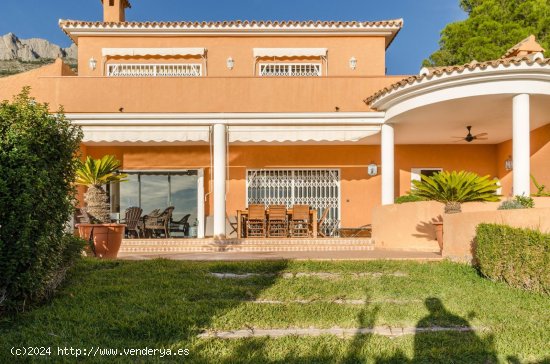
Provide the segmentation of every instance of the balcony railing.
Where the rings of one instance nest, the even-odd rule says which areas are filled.
[[[322,65],[319,63],[266,63],[264,64],[260,64],[260,76],[273,76],[308,77],[318,77],[322,75]]]
[[[107,68],[107,76],[112,77],[198,77],[202,76],[202,64],[109,64]]]

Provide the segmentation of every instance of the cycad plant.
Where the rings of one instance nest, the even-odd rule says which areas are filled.
[[[88,156],[85,162],[81,163],[77,171],[76,183],[88,187],[87,191],[84,196],[86,204],[86,210],[90,217],[93,223],[110,223],[108,196],[103,186],[112,182],[119,182],[124,181],[127,175],[118,173],[117,170],[121,167],[121,163],[112,155],[107,155],[99,159],[94,159]]]
[[[413,189],[412,194],[429,200],[434,200],[445,204],[445,213],[454,213],[461,212],[461,203],[478,201],[485,202],[495,202],[500,200],[497,190],[499,189],[498,180],[491,179],[489,175],[481,177],[472,172],[462,171],[454,171],[450,172],[444,171],[429,177],[422,175],[422,181],[413,181]]]

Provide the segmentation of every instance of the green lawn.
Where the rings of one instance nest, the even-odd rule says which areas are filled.
[[[159,260],[138,262],[85,260],[72,270],[64,287],[51,302],[13,318],[0,320],[0,363],[35,360],[43,363],[47,357],[14,357],[9,353],[12,347],[51,347],[50,362],[76,362],[76,357],[58,356],[58,347],[78,349],[107,348],[138,348],[189,349],[189,356],[118,356],[116,362],[254,363],[403,363],[483,363],[488,358],[497,358],[498,362],[525,363],[550,363],[550,297],[525,292],[483,279],[471,267],[449,263],[373,262],[284,262],[206,263]],[[256,328],[343,328],[384,326],[403,327],[458,326],[465,325],[483,329],[475,332],[425,333],[392,338],[375,335],[360,335],[345,339],[334,336],[237,339],[200,339],[196,336],[204,331]],[[286,278],[281,275],[286,272],[333,272],[341,275],[329,279],[313,276]],[[263,273],[246,279],[221,279],[211,276],[210,272]],[[273,300],[278,301],[307,300],[311,303],[257,304],[250,300]],[[78,357],[79,362],[113,362],[113,357]],[[426,298],[438,299],[443,306],[430,313],[425,303]],[[365,304],[337,304],[329,301],[338,300],[366,300]],[[366,271],[376,274],[358,276]]]

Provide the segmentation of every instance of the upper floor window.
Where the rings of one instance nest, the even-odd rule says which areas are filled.
[[[206,63],[206,48],[102,48],[102,55],[104,59],[113,62],[105,64],[105,72],[107,77],[199,77],[207,74]],[[186,58],[192,63],[147,63],[147,59],[151,57],[160,58],[168,57],[173,58]],[[134,59],[132,63],[122,63],[124,58],[130,58]]]
[[[322,63],[260,63],[259,68],[259,72],[260,76],[282,76],[301,77],[322,76]]]
[[[198,77],[202,76],[202,64],[140,64],[133,63],[129,64],[107,64],[107,76],[112,77]]]
[[[326,76],[328,73],[328,48],[253,48],[253,54],[255,62],[254,66],[255,76],[257,71],[260,76],[278,76],[311,77],[317,77],[322,76],[324,67]],[[283,63],[282,58],[285,60]],[[268,60],[273,62],[267,62]]]

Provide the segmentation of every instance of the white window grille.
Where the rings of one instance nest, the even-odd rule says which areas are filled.
[[[299,77],[317,77],[322,75],[322,65],[319,63],[262,63],[259,65],[260,69],[260,76],[273,76],[278,77],[282,76]]]
[[[202,64],[109,64],[107,67],[107,76],[112,77],[198,77],[202,76]]]
[[[247,170],[247,204],[262,203],[266,205],[283,204],[290,208],[295,204],[305,204],[317,210],[319,219],[325,209],[329,207],[329,211],[326,222],[325,235],[331,235],[339,227],[340,219],[340,171],[333,169],[271,169],[267,170]]]

